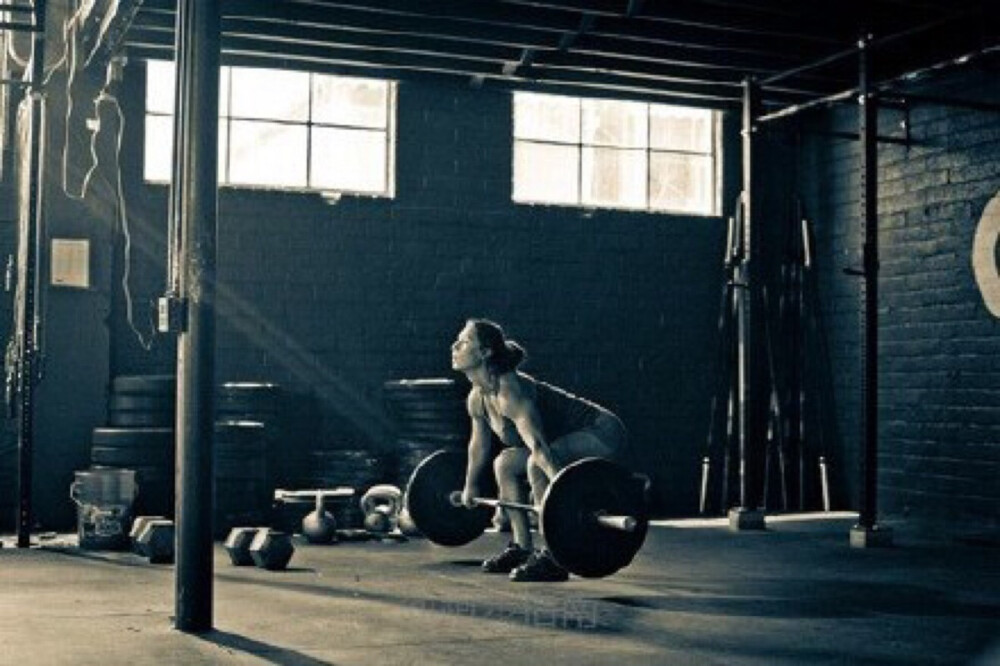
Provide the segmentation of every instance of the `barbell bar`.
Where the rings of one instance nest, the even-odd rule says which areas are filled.
[[[638,521],[634,516],[622,515],[609,515],[601,511],[592,513],[592,518],[603,527],[629,532],[633,532],[637,529]],[[538,514],[542,511],[536,506],[507,500],[481,497],[473,497],[473,503],[477,506],[486,506],[494,509],[500,507],[509,509],[528,511]],[[462,501],[462,492],[457,490],[449,493],[449,500],[454,507],[465,507]]]

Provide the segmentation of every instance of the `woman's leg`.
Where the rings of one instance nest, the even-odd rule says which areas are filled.
[[[513,447],[502,450],[494,460],[493,467],[499,490],[499,499],[513,502],[524,503],[528,502],[526,482],[529,454],[526,448],[520,447]],[[524,511],[504,509],[510,521],[513,542],[527,549],[531,548],[532,540],[528,517]]]
[[[624,456],[627,444],[627,434],[620,420],[613,416],[602,416],[592,427],[570,433],[550,443],[550,449],[559,469],[573,462],[588,457],[598,457],[618,461]],[[540,504],[550,481],[548,477],[530,456],[527,462],[527,472],[530,485],[536,504]]]

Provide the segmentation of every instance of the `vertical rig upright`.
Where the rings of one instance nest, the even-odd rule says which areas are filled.
[[[891,531],[881,528],[877,524],[878,444],[878,285],[879,262],[878,231],[878,100],[872,80],[871,38],[863,37],[859,42],[858,128],[861,143],[860,158],[860,224],[863,236],[861,306],[861,335],[862,339],[861,370],[862,410],[861,421],[862,455],[859,512],[859,523],[850,531],[850,542],[853,547],[865,547],[891,544]]]

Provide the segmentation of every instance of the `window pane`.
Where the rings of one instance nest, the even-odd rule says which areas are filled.
[[[663,153],[651,153],[650,178],[650,208],[657,210],[665,210],[703,214],[711,214],[713,210],[713,171],[711,158],[706,156],[668,154]]]
[[[311,166],[311,188],[380,193],[387,191],[386,138],[385,132],[329,128],[314,128],[312,143]]]
[[[713,151],[712,138],[712,126],[713,113],[707,110],[691,109],[661,105],[650,105],[650,148],[708,153]]]
[[[172,179],[173,129],[173,116],[147,115],[146,119],[144,147],[144,179],[148,181],[169,183]],[[217,176],[219,184],[225,182],[225,162],[227,154],[227,137],[225,133],[225,122],[220,119],[218,130],[218,143],[219,147]]]
[[[579,149],[575,146],[563,146],[517,141],[514,145],[514,167],[513,200],[524,202],[538,202],[562,204],[574,204],[579,202]]]
[[[146,181],[170,182],[172,169],[173,129],[172,116],[154,115],[147,115],[145,126],[144,159],[144,177]]]
[[[262,122],[232,121],[230,130],[229,173],[229,184],[238,184],[283,187],[304,187],[306,183],[306,157],[307,131],[305,126],[288,125]]]
[[[583,144],[633,148],[645,148],[647,143],[647,105],[643,103],[606,100],[584,99],[582,103],[583,120],[582,130]]]
[[[313,89],[313,122],[320,123],[384,129],[388,126],[387,109],[388,82],[362,79],[342,78],[315,74],[312,81]]]
[[[527,93],[514,93],[514,137],[520,139],[530,139],[566,143],[578,143],[580,136],[580,102],[579,98]]]
[[[175,88],[174,65],[172,61],[150,60],[147,65],[146,108],[147,112],[172,114],[174,110],[174,94]]]
[[[175,76],[175,67],[173,61],[155,60],[148,60],[147,65],[146,111],[151,113],[168,114],[173,114],[174,110]],[[228,85],[230,68],[224,66],[220,71],[219,98],[219,107],[220,115],[228,114]]]
[[[219,97],[219,115],[224,117],[229,115],[230,85],[232,68],[228,67],[220,67]]]
[[[646,166],[645,151],[584,147],[582,153],[582,203],[589,205],[641,209],[646,207]]]
[[[305,122],[308,121],[309,89],[309,73],[249,68],[233,68],[231,72],[231,113],[234,117]]]
[[[218,183],[223,184],[228,183],[227,174],[227,167],[229,159],[228,140],[228,122],[224,119],[220,117],[218,128],[218,143],[219,147],[218,158]]]

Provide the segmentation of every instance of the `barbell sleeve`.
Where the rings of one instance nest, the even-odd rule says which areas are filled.
[[[618,530],[630,533],[635,532],[638,526],[638,521],[635,517],[627,515],[609,515],[600,513],[596,513],[594,517],[597,523],[604,527]]]

